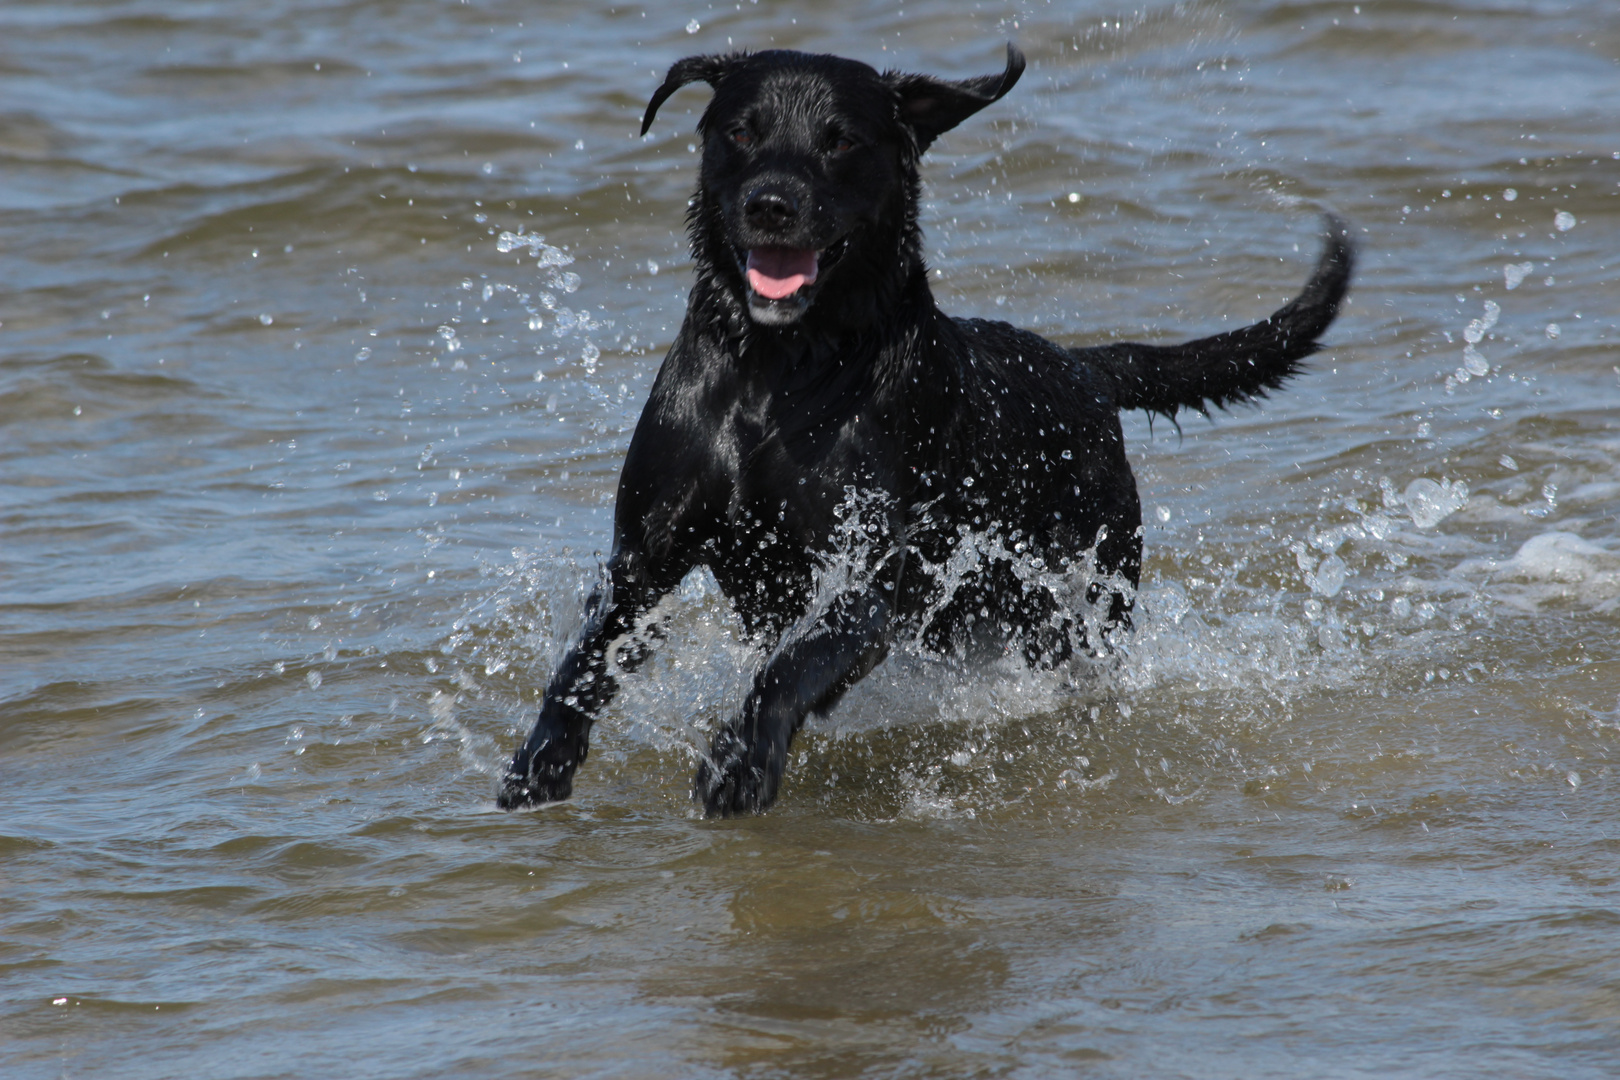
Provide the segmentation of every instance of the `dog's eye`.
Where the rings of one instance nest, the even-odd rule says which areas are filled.
[[[729,132],[730,139],[738,146],[750,146],[754,140],[753,134],[745,127],[737,127]]]
[[[833,153],[841,155],[848,153],[856,148],[857,144],[854,140],[848,137],[838,137],[835,142],[833,148]]]

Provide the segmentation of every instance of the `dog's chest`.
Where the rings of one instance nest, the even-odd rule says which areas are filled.
[[[752,607],[763,613],[782,608],[786,596],[804,593],[810,586],[816,562],[873,523],[879,533],[889,532],[893,506],[898,505],[901,447],[891,412],[870,396],[840,393],[837,385],[783,388],[762,382],[740,388],[716,449],[717,460],[727,463],[728,506],[708,557],[719,584],[748,616]]]

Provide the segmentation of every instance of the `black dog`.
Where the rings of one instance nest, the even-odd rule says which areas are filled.
[[[1011,44],[1004,73],[956,82],[876,70],[852,60],[783,50],[679,60],[647,106],[642,134],[668,96],[699,79],[715,90],[699,125],[704,155],[688,223],[697,274],[685,320],[662,366],[631,442],[620,481],[607,579],[589,601],[585,624],[551,677],[537,723],[506,774],[498,802],[505,808],[568,798],[593,720],[617,689],[612,669],[633,667],[645,645],[608,650],[695,565],[706,564],[748,627],[773,645],[739,714],[719,732],[695,779],[695,795],[710,816],[764,811],[775,799],[793,734],[881,661],[902,629],[946,654],[1014,647],[1038,665],[1102,643],[1048,580],[1018,572],[1032,565],[1083,577],[1081,591],[1106,610],[1105,626],[1126,620],[1141,558],[1140,503],[1122,440],[1120,409],[1168,414],[1261,397],[1293,375],[1335,316],[1351,275],[1352,251],[1343,223],[1330,217],[1325,255],[1301,295],[1260,324],[1174,347],[1126,344],[1070,350],[1003,323],[949,318],[934,305],[917,221],[919,157],[936,138],[1012,89],[1025,63]],[[993,539],[947,593],[941,578],[953,555]]]

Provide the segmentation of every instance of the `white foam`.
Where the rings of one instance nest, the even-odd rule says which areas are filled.
[[[1605,612],[1620,609],[1620,553],[1566,531],[1553,530],[1539,534],[1522,543],[1513,556],[1501,560],[1483,559],[1467,560],[1456,569],[1462,574],[1485,574],[1493,583],[1488,589],[1495,597],[1520,610],[1533,610],[1551,603],[1571,603]]]

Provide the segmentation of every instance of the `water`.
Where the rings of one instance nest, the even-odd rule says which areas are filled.
[[[498,2],[14,3],[0,17],[0,1060],[8,1077],[601,1076],[1607,1076],[1619,1052],[1620,430],[1614,239],[1620,226],[1620,23],[1609,3],[1195,3],[1161,6],[841,3],[630,6]],[[532,710],[605,546],[617,465],[689,284],[681,222],[701,87],[673,98],[647,141],[634,138],[641,107],[672,59],[732,45],[814,48],[956,77],[998,70],[1009,36],[1032,60],[1019,90],[931,151],[923,222],[947,310],[1007,318],[1071,343],[1199,335],[1265,315],[1305,279],[1327,204],[1364,230],[1354,297],[1309,374],[1257,410],[1127,427],[1149,521],[1140,631],[1119,663],[1063,679],[997,669],[969,679],[904,649],[802,739],[779,806],[761,820],[702,822],[687,801],[694,749],[737,701],[755,656],[710,583],[694,575],[670,603],[672,642],[615,704],[570,804],[515,816],[493,811],[494,778]]]

